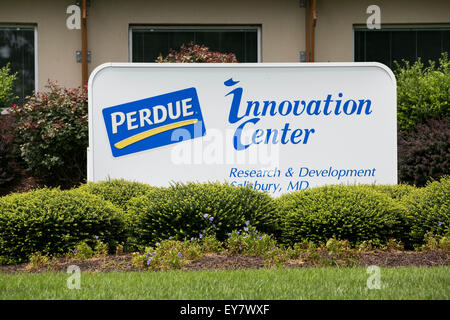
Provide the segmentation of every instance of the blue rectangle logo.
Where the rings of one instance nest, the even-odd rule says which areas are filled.
[[[182,90],[114,106],[104,108],[102,112],[113,156],[117,157],[163,146],[186,140],[204,136],[206,132],[197,94],[196,88],[188,88]],[[173,136],[175,130],[180,130],[180,134]]]

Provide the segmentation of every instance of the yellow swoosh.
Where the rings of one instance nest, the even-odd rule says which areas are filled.
[[[198,122],[198,119],[192,119],[190,120],[186,120],[166,125],[156,128],[145,131],[130,137],[118,142],[114,145],[117,149],[122,149],[130,145],[147,138],[154,135],[167,131],[189,125]]]

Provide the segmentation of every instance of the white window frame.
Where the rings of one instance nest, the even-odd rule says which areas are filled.
[[[257,25],[200,25],[172,25],[168,26],[158,25],[129,25],[129,57],[128,61],[132,62],[133,53],[132,48],[133,48],[132,43],[132,34],[133,30],[145,30],[149,29],[168,30],[192,29],[199,30],[209,30],[213,29],[222,30],[257,30],[257,63],[262,62],[261,31],[261,26]]]
[[[38,36],[37,25],[31,24],[0,24],[0,29],[3,28],[22,28],[33,29],[34,31],[34,58],[35,68],[34,72],[35,74],[34,79],[35,83],[34,90],[37,94],[38,90]]]

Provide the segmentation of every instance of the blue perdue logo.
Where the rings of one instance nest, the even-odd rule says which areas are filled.
[[[192,139],[204,136],[206,132],[201,111],[196,89],[194,87],[185,89],[144,99],[105,108],[102,111],[105,124],[113,156],[117,157],[137,152],[167,145],[180,141],[172,139],[172,134],[174,130],[181,128],[189,132],[188,136]]]

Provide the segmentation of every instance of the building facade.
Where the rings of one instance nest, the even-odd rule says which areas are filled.
[[[450,52],[450,0],[442,0],[240,0],[218,1],[214,0],[168,1],[142,0],[89,0],[87,4],[86,29],[87,75],[100,64],[107,62],[153,62],[157,56],[190,41],[208,46],[214,51],[234,52],[240,62],[297,62],[306,61],[327,62],[378,61],[392,66],[394,62],[403,59],[414,61],[418,58],[436,60],[442,52]],[[77,28],[77,12],[73,10],[73,4],[82,7],[84,1],[68,0],[0,0],[0,67],[9,62],[18,74],[17,93],[22,98],[35,90],[44,90],[48,79],[68,87],[75,87],[83,82],[82,66],[83,30]],[[381,29],[369,29],[367,23],[372,13],[367,10],[372,4],[380,8]]]

